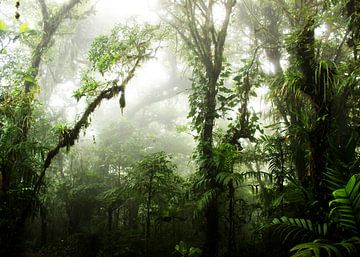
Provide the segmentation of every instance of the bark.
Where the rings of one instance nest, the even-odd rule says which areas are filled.
[[[112,231],[113,223],[113,211],[112,207],[109,207],[107,213],[108,211],[108,232],[110,233]]]
[[[234,257],[236,254],[236,246],[235,227],[235,189],[233,183],[232,183],[228,185],[229,193],[229,202],[228,209],[229,223],[228,242],[228,251],[229,257]]]
[[[312,18],[306,21],[302,30],[298,35],[298,44],[294,49],[290,49],[293,56],[298,63],[298,66],[303,76],[300,90],[310,98],[315,115],[314,116],[315,121],[309,135],[309,143],[310,153],[308,174],[311,184],[310,186],[320,203],[326,202],[327,194],[326,190],[321,184],[326,167],[327,162],[326,157],[328,151],[329,145],[330,126],[332,117],[332,103],[334,95],[332,82],[335,72],[334,68],[329,66],[329,70],[321,70],[319,62],[315,58],[315,51],[314,47],[315,43],[313,22]]]
[[[48,239],[47,232],[47,216],[46,207],[42,204],[41,203],[40,209],[40,213],[41,231],[41,246],[45,246],[47,243],[47,237]]]
[[[38,0],[41,10],[42,15],[43,31],[42,36],[39,43],[33,52],[32,57],[31,64],[29,69],[33,78],[35,78],[38,76],[41,60],[42,57],[46,50],[51,46],[53,38],[58,29],[60,25],[69,13],[75,6],[81,2],[81,0],[71,0],[67,3],[63,4],[60,8],[54,15],[50,15],[48,8],[44,0]],[[25,81],[25,91],[26,93],[30,92],[31,87],[34,85],[34,82]]]
[[[148,184],[148,188],[146,204],[146,218],[145,237],[145,255],[146,257],[149,256],[149,251],[151,232],[151,208],[152,200],[153,188],[152,190],[154,174],[155,171],[151,171],[149,178]]]
[[[133,202],[130,202],[128,212],[129,217],[128,218],[128,224],[129,228],[134,229],[134,231],[137,227],[136,219],[138,215],[138,212],[139,206],[135,201],[131,201]]]

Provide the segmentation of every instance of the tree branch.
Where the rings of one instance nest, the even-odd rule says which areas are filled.
[[[62,5],[62,6],[56,14],[50,17],[47,6],[46,5],[45,0],[38,0],[41,10],[43,18],[43,33],[40,41],[33,53],[30,68],[31,73],[34,78],[38,76],[41,59],[44,53],[50,45],[54,35],[56,32],[59,26],[67,15],[75,5],[79,4],[82,0],[72,0],[69,2]],[[26,93],[30,92],[30,88],[34,85],[34,82],[26,81],[25,84],[25,91]]]
[[[140,64],[143,59],[139,56],[136,62],[126,78],[123,81],[120,85],[116,85],[110,88],[108,88],[102,91],[88,106],[80,119],[71,130],[66,133],[54,148],[51,149],[48,153],[45,160],[42,171],[34,187],[33,191],[35,196],[37,194],[42,184],[42,181],[46,173],[46,171],[49,167],[53,159],[59,152],[61,148],[68,148],[74,145],[76,140],[78,140],[80,133],[82,128],[85,128],[89,125],[88,120],[89,116],[94,112],[104,99],[110,99],[117,95],[119,92],[123,91],[125,87],[134,76],[136,69]],[[108,82],[109,84],[116,81]]]

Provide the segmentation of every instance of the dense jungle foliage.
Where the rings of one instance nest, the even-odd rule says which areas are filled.
[[[226,257],[283,257],[353,257],[360,256],[360,0],[160,0],[156,1],[82,0],[0,0],[0,256],[5,257]]]

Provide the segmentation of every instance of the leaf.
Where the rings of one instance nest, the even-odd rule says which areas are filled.
[[[19,32],[22,33],[24,33],[28,31],[29,30],[29,26],[28,22],[25,22],[21,24],[19,28]]]
[[[346,193],[349,195],[351,194],[353,190],[356,183],[356,177],[354,176],[352,176],[348,182],[345,188]]]
[[[332,208],[329,214],[330,218],[341,227],[346,230],[357,233],[359,232],[359,227],[358,220],[359,222],[360,198],[360,193],[359,188],[360,180],[358,174],[351,177],[346,186],[333,192],[334,200],[330,201],[329,206]]]
[[[184,241],[180,241],[179,244],[178,243],[175,247],[175,250],[182,254],[183,255],[185,255],[187,252],[187,247],[185,242]]]
[[[196,247],[190,247],[189,251],[189,255],[190,257],[194,257],[201,256],[202,252],[202,250]]]
[[[337,190],[336,190],[332,193],[335,199],[336,198],[343,197],[343,198],[347,197],[347,196],[346,192],[344,188],[342,188]]]
[[[6,23],[4,21],[0,19],[0,31],[6,31],[7,27]]]
[[[33,83],[35,82],[34,78],[30,76],[26,76],[22,79],[25,81]]]

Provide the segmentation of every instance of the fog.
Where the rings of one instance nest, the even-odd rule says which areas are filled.
[[[322,0],[61,0],[0,0],[0,257],[238,257],[339,256],[360,256],[360,132],[360,59],[359,6],[356,0],[326,1]]]
[[[92,116],[90,125],[80,139],[80,144],[74,147],[74,151],[96,142],[100,132],[113,125],[113,131],[118,131],[115,124],[124,123],[132,123],[135,129],[139,129],[156,141],[163,137],[165,133],[173,139],[165,149],[160,149],[150,145],[146,149],[165,150],[174,155],[187,155],[188,160],[184,162],[184,156],[177,164],[181,166],[180,172],[189,172],[190,170],[187,166],[190,161],[190,155],[195,144],[191,135],[187,133],[177,132],[177,126],[189,126],[190,120],[186,117],[189,110],[187,102],[188,90],[190,88],[189,71],[173,50],[165,43],[157,52],[155,56],[144,64],[136,73],[135,77],[131,80],[126,89],[126,108],[121,113],[118,97],[107,101],[103,101]],[[132,22],[157,24],[161,21],[157,12],[157,1],[147,1],[143,0],[131,1],[106,1],[94,1],[85,7],[91,9],[91,14],[76,25],[74,32],[68,35],[58,48],[63,48],[66,56],[68,47],[78,46],[67,62],[73,62],[73,70],[68,74],[64,73],[60,82],[48,80],[42,81],[53,90],[40,98],[58,118],[58,122],[67,124],[70,126],[75,123],[86,107],[86,99],[81,99],[78,103],[73,96],[73,91],[81,86],[81,75],[86,66],[87,52],[92,42],[97,36],[109,33],[116,24]],[[171,152],[177,141],[183,144],[182,152]],[[116,133],[108,134],[107,137],[114,137],[113,140],[118,140],[123,136],[120,131]],[[53,62],[60,62],[64,57],[61,53]],[[157,146],[161,142],[152,142]]]

